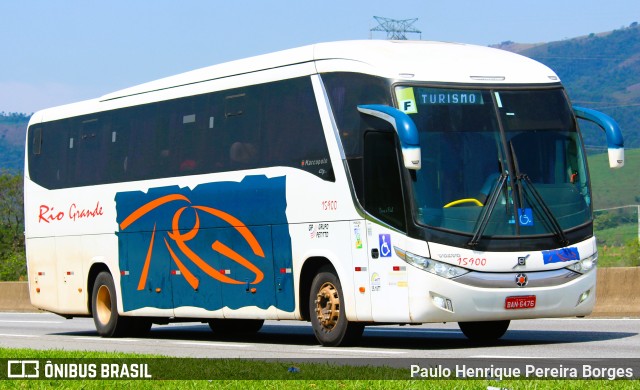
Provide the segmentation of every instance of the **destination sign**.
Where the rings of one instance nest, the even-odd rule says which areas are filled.
[[[416,88],[415,98],[418,105],[483,105],[484,103],[482,93],[478,91],[454,90],[449,90],[429,88]]]

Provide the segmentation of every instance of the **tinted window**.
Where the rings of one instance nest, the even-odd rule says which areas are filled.
[[[364,185],[364,207],[370,214],[395,227],[404,230],[406,225],[405,220],[405,214],[402,195],[402,188],[399,167],[394,138],[395,134],[391,132],[380,132],[370,131],[365,134],[364,157],[364,174],[365,178]]]
[[[29,129],[30,148],[29,159],[31,179],[48,188],[58,188],[167,177],[277,166],[288,166],[304,170],[325,180],[334,181],[334,175],[310,79],[300,78],[133,107],[92,115],[41,124]]]
[[[363,136],[366,129],[379,128],[386,123],[370,116],[361,115],[357,109],[357,105],[372,104],[392,105],[389,82],[388,80],[377,77],[353,73],[330,73],[321,75],[330,101],[333,114],[337,124],[345,153],[347,158],[355,158],[362,157],[363,151]]]
[[[363,165],[364,143],[364,133],[369,130],[392,130],[391,125],[383,120],[367,115],[361,114],[357,109],[357,105],[368,104],[375,104],[392,105],[389,81],[378,77],[353,73],[330,73],[321,75],[328,95],[334,117],[336,122],[347,161],[351,178],[357,198],[363,205],[364,187]]]

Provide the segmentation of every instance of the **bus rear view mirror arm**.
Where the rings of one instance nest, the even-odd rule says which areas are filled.
[[[609,162],[610,168],[621,168],[624,164],[624,147],[622,134],[618,124],[614,119],[603,113],[595,110],[576,106],[572,107],[577,118],[583,119],[596,124],[605,131],[607,140]]]
[[[418,131],[412,119],[405,113],[395,108],[384,105],[359,105],[357,108],[361,113],[373,116],[384,120],[392,125],[398,135],[401,146],[404,166],[408,169],[417,170],[421,169],[421,151],[419,141]]]

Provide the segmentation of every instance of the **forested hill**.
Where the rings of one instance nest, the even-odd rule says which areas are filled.
[[[22,170],[24,155],[24,145],[27,126],[30,116],[20,113],[10,113],[0,112],[0,171],[7,170],[16,172]]]
[[[640,148],[640,27],[636,21],[628,27],[606,33],[592,34],[582,37],[555,42],[540,44],[520,44],[508,41],[494,47],[516,52],[544,63],[556,72],[567,89],[573,104],[596,109],[606,113],[616,119],[623,131],[626,148]],[[585,141],[586,145],[604,145],[604,136],[598,132],[585,131]]]

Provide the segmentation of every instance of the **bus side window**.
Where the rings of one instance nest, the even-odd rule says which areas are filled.
[[[229,168],[232,170],[249,169],[262,167],[260,153],[260,111],[259,106],[260,102],[261,92],[259,87],[248,88],[246,92],[225,97],[225,130],[228,135],[228,144]]]
[[[35,128],[32,133],[33,135],[32,149],[32,153],[35,155],[40,155],[41,153],[42,137],[42,128]]]
[[[263,152],[263,158],[266,166],[287,166],[303,170],[316,176],[326,181],[335,181],[333,169],[311,83],[307,77],[302,79],[288,80],[272,84],[263,93],[263,114],[261,123]]]
[[[395,134],[391,132],[370,131],[365,133],[364,142],[364,207],[369,213],[392,226],[402,230],[406,230],[406,225],[400,173],[395,144]]]
[[[204,138],[206,134],[205,130],[208,125],[208,116],[206,113],[208,102],[208,96],[201,96],[185,99],[180,102],[178,114],[179,114],[179,126],[174,137],[175,143],[179,149],[179,156],[177,160],[179,172],[184,174],[191,173],[199,173],[205,171],[205,162],[203,158],[204,154],[202,148],[207,144]]]
[[[203,172],[220,172],[225,171],[228,167],[228,161],[229,157],[227,152],[228,148],[227,133],[225,132],[224,97],[223,93],[212,93],[207,96],[206,106],[203,110],[203,119],[205,123],[205,129],[202,140],[202,149],[204,165]]]
[[[110,133],[110,128],[109,123],[105,121],[103,117],[93,116],[92,117],[84,118],[75,124],[79,127],[79,132],[77,132],[77,138],[74,143],[76,159],[76,172],[72,179],[74,185],[90,185],[103,182],[104,178],[107,154],[105,148],[104,150],[106,138]]]

